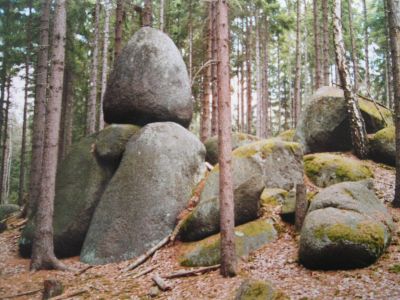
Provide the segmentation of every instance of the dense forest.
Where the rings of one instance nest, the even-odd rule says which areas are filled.
[[[42,297],[120,299],[133,296],[166,299],[271,299],[400,298],[398,283],[400,274],[399,224],[400,214],[400,2],[395,0],[217,0],[203,1],[181,0],[0,0],[0,299]],[[36,272],[31,285],[23,275],[30,271],[55,270]],[[352,277],[360,290],[354,291],[345,277]],[[15,288],[16,279],[25,283]]]

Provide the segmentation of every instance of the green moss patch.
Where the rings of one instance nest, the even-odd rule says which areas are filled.
[[[382,143],[394,143],[395,141],[395,127],[393,126],[389,126],[379,131],[375,134],[371,140],[372,142],[374,141],[378,141]]]
[[[260,197],[260,201],[262,206],[276,206],[281,204],[285,201],[284,200],[288,194],[289,193],[285,190],[277,188],[265,188],[263,192]]]
[[[389,268],[389,272],[393,273],[400,274],[400,265],[398,264],[396,264],[394,265]]]
[[[310,180],[319,187],[326,187],[338,183],[348,181],[358,181],[373,178],[373,174],[371,170],[364,162],[334,154],[324,153],[320,153],[318,154],[312,154],[304,157],[304,161],[305,171]]]
[[[235,300],[277,300],[290,299],[280,291],[274,288],[271,283],[265,281],[257,280],[245,280],[241,285],[236,293]]]
[[[279,134],[278,137],[279,138],[284,141],[291,142],[293,141],[295,133],[295,130],[294,129],[290,129],[290,130],[285,131]]]
[[[269,140],[264,140],[257,142],[252,143],[241,147],[232,152],[234,157],[243,158],[251,157],[257,154],[264,158],[265,158],[278,149],[282,147],[294,153],[300,150],[300,144],[292,142],[284,142],[279,139],[267,139]]]
[[[371,123],[372,126],[376,128],[382,128],[386,126],[387,125],[389,126],[393,124],[393,116],[392,112],[388,109],[379,104],[375,105],[374,101],[370,101],[365,99],[359,98],[359,103],[360,109],[364,116],[364,119],[367,114],[370,119],[371,120],[367,120],[366,119],[367,123]],[[377,105],[379,107],[379,111],[377,107]]]

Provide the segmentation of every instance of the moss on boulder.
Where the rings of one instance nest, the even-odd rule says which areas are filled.
[[[215,136],[208,139],[207,140],[204,144],[206,148],[206,161],[213,165],[217,164],[218,162],[218,138],[219,137]],[[232,142],[232,151],[240,147],[260,140],[259,138],[253,135],[242,133],[235,132],[231,134]]]
[[[236,254],[240,257],[248,256],[251,252],[256,250],[273,241],[277,238],[277,233],[271,221],[263,220],[258,220],[236,227],[235,228],[235,238]],[[182,245],[182,253],[180,259],[180,265],[189,267],[209,266],[221,263],[220,262],[220,235],[218,234],[209,237],[203,240]]]
[[[247,279],[241,284],[236,293],[235,300],[286,300],[291,298],[286,296],[283,292],[273,287],[271,283],[266,281],[258,280]]]
[[[314,184],[320,187],[326,187],[338,183],[348,181],[356,181],[373,178],[373,174],[369,167],[364,162],[339,155],[326,153],[320,153],[304,156],[304,165],[306,174]]]
[[[347,269],[368,266],[381,256],[390,243],[394,227],[390,215],[383,204],[375,197],[370,181],[362,182],[347,182],[334,185],[320,192],[312,202],[305,220],[301,232],[299,256],[301,263],[310,269]]]
[[[288,194],[288,191],[282,189],[276,188],[265,188],[260,197],[260,201],[262,206],[276,206],[282,204]]]
[[[293,142],[294,137],[296,132],[295,129],[289,129],[291,130],[287,130],[279,134],[277,137],[284,141],[291,142]]]
[[[370,155],[373,160],[380,162],[385,163],[392,166],[395,166],[396,157],[395,133],[395,126],[390,126],[377,132],[370,140]]]

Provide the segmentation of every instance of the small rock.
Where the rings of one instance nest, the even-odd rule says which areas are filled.
[[[160,291],[158,287],[156,286],[152,286],[149,291],[148,295],[153,298],[157,297],[160,293]]]
[[[63,292],[63,285],[60,281],[51,279],[49,280],[45,280],[44,283],[44,290],[42,299],[48,299],[61,295]]]

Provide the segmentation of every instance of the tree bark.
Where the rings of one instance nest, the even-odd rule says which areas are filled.
[[[319,89],[320,88],[322,84],[321,71],[320,42],[319,23],[318,25],[319,20],[318,7],[318,0],[313,0],[313,19],[314,35],[314,39],[315,71],[315,90]]]
[[[270,114],[269,113],[270,106],[269,91],[269,22],[268,17],[265,17],[264,24],[265,24],[264,43],[264,52],[263,75],[264,73],[263,80],[263,106],[262,125],[264,129],[264,133],[263,138],[267,138],[270,134],[271,129],[269,125],[270,124],[269,119]]]
[[[369,48],[368,50],[369,44],[368,21],[367,14],[367,5],[366,0],[363,0],[363,7],[364,27],[364,38],[365,64],[365,81],[367,90],[367,94],[370,94],[370,89],[371,85],[370,78],[369,55]]]
[[[344,46],[341,13],[341,0],[334,0],[334,11],[333,15],[334,19],[333,26],[334,24],[334,31],[335,51],[337,64],[342,87],[343,87],[345,97],[347,105],[347,109],[350,121],[352,142],[355,153],[359,158],[363,159],[367,157],[368,153],[368,140],[364,121],[359,108],[358,101],[352,88],[346,58],[346,54]]]
[[[122,49],[122,44],[123,24],[124,8],[125,0],[117,0],[116,13],[115,37],[114,50],[114,63],[119,55]]]
[[[193,79],[193,31],[192,12],[192,0],[189,0],[189,16],[188,20],[189,24],[188,23],[189,33],[189,71],[189,77],[191,83]]]
[[[47,84],[48,59],[49,37],[49,21],[51,0],[42,1],[40,24],[40,30],[38,58],[36,73],[36,93],[35,97],[33,121],[32,140],[32,153],[30,171],[28,210],[27,214],[29,217],[35,208],[39,197],[39,193],[42,175],[41,171],[43,152],[44,130],[45,130],[46,108]]]
[[[354,32],[353,27],[353,18],[352,5],[352,1],[348,0],[349,23],[349,27],[351,42],[351,46],[352,50],[351,54],[353,66],[354,80],[354,88],[355,92],[357,92],[359,88],[358,83],[359,85],[359,71],[358,64],[356,56],[356,48]]]
[[[307,192],[306,185],[302,184],[297,184],[296,187],[296,199],[295,220],[295,227],[297,231],[300,231],[304,222],[306,215],[308,207]]]
[[[391,46],[392,62],[393,83],[394,93],[395,116],[396,136],[396,174],[395,195],[392,205],[397,208],[400,208],[400,0],[386,0],[389,14],[389,25]]]
[[[218,81],[219,107],[219,153],[220,179],[220,188],[219,192],[220,210],[221,246],[221,274],[226,277],[236,276],[237,270],[237,266],[234,235],[234,214],[233,185],[231,167],[231,98],[230,90],[229,31],[228,5],[226,0],[218,0],[218,55],[219,59],[218,68]]]
[[[58,0],[56,3],[54,21],[54,26],[52,38],[52,59],[51,74],[49,84],[49,100],[46,109],[47,114],[43,154],[42,179],[40,187],[40,197],[38,203],[38,208],[36,213],[31,265],[31,270],[62,268],[66,268],[56,258],[54,254],[53,235],[53,217],[56,173],[57,167],[58,145],[61,112],[63,84],[65,53],[66,27],[66,0]]]
[[[329,22],[328,1],[322,1],[322,14],[323,18],[322,19],[323,41],[323,73],[323,83],[326,87],[330,85],[330,79],[329,58],[329,41],[330,43],[329,36]]]
[[[301,55],[300,40],[301,22],[300,17],[301,19],[301,0],[297,0],[297,11],[296,16],[297,14],[296,29],[296,64],[295,79],[294,96],[293,115],[294,123],[294,127],[298,126],[297,125],[300,114],[300,108],[301,86]]]
[[[252,21],[247,19],[246,20],[246,36],[247,40],[246,51],[246,58],[247,80],[247,133],[250,134],[252,133],[252,118],[253,114],[252,109],[252,54],[251,50],[252,44],[251,38],[252,30]]]
[[[211,131],[211,135],[214,136],[218,134],[218,99],[217,76],[217,64],[212,64],[211,74],[212,80],[212,106]],[[211,30],[212,38],[212,55],[213,53],[212,60],[214,61],[218,61],[217,45],[216,34],[217,36],[216,15],[216,4],[213,0],[211,3],[212,7],[212,32]]]
[[[150,0],[145,0],[144,2],[144,6],[142,22],[143,22],[143,27],[152,27],[153,18],[152,17],[152,1]]]
[[[263,108],[262,105],[262,72],[261,65],[260,42],[260,22],[258,12],[257,10],[255,15],[256,37],[256,71],[257,101],[257,114],[256,135],[261,138],[263,134],[262,129],[262,123],[261,125],[262,119]]]
[[[6,87],[7,96],[5,100],[6,100],[6,104],[4,114],[4,120],[3,135],[4,139],[2,147],[2,155],[0,175],[0,182],[1,186],[0,195],[0,204],[8,204],[8,181],[7,177],[8,173],[8,165],[10,158],[10,137],[9,122],[10,100],[10,95],[11,79],[12,78],[8,77]]]
[[[104,98],[107,85],[108,67],[108,59],[109,37],[109,33],[110,17],[111,9],[110,4],[108,0],[106,0],[104,8],[105,8],[104,32],[103,41],[103,55],[102,60],[103,58],[102,67],[102,75],[101,79],[102,83],[101,88],[101,95],[99,115],[99,130],[103,129],[105,125],[104,121],[103,106]]]
[[[389,27],[390,29],[388,10],[388,5],[386,0],[384,0],[385,19],[386,25],[385,29],[386,39],[386,66],[387,74],[386,79],[387,95],[387,99],[386,103],[389,108],[393,110],[393,83],[391,53],[391,48],[390,44],[391,44],[389,32]]]
[[[87,122],[86,127],[86,134],[90,135],[96,132],[97,108],[97,96],[98,64],[99,40],[99,24],[100,4],[100,0],[96,0],[95,9],[95,13],[94,34],[92,62],[91,70],[90,89],[90,93],[88,101],[87,112],[87,116],[86,118]]]

